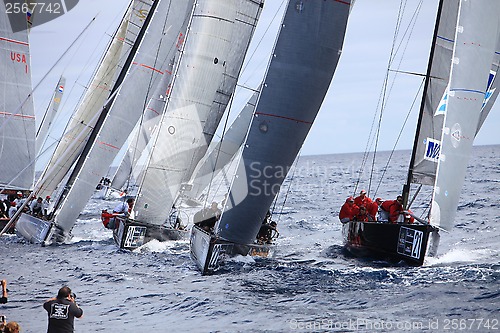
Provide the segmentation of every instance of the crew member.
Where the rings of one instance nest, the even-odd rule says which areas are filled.
[[[368,207],[372,202],[372,200],[368,197],[366,195],[366,190],[361,190],[360,193],[360,195],[354,199],[354,204],[359,207],[363,206]]]
[[[380,207],[382,211],[388,213],[388,218],[389,222],[393,223],[397,222],[400,215],[401,214],[403,214],[403,205],[402,207],[403,200],[402,196],[398,196],[396,200],[387,200],[382,203]]]
[[[354,203],[354,199],[352,196],[347,198],[345,202],[341,208],[339,215],[339,218],[342,223],[346,223],[354,219],[354,218],[358,212],[358,208]]]

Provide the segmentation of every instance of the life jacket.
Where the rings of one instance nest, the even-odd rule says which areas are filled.
[[[107,228],[108,225],[111,219],[111,218],[115,217],[115,214],[110,213],[106,210],[102,210],[101,217],[102,222],[105,228]]]

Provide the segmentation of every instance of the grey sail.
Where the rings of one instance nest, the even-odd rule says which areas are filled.
[[[111,187],[115,189],[125,189],[129,182],[134,168],[145,150],[151,138],[152,134],[157,127],[160,121],[161,115],[165,107],[167,98],[169,92],[172,76],[171,76],[174,64],[174,61],[171,61],[156,90],[143,113],[142,117],[129,137],[129,143],[126,148],[127,150],[112,180]]]
[[[133,6],[131,3],[106,52],[98,68],[95,73],[85,94],[81,102],[70,119],[67,125],[63,136],[59,142],[37,185],[39,192],[39,196],[44,197],[48,195],[53,196],[58,186],[63,180],[81,153],[95,123],[102,107],[109,96],[115,77],[115,72],[119,64],[124,61],[121,57],[125,37],[127,32],[129,20],[132,14]],[[134,6],[140,1],[138,0],[133,2]]]
[[[446,109],[447,91],[447,87],[449,80],[454,41],[455,39],[455,31],[459,2],[454,0],[443,0],[438,23],[438,30],[432,57],[430,60],[430,68],[428,84],[425,88],[423,100],[421,106],[421,123],[416,141],[416,150],[414,154],[415,159],[413,169],[412,178],[412,182],[428,185],[433,185],[439,153],[440,143],[444,113]]]
[[[183,52],[180,58],[166,110],[163,114],[159,129],[152,141],[152,149],[134,207],[135,219],[155,225],[161,225],[166,221],[183,181],[190,176],[188,173],[193,163],[193,156],[200,147],[207,144],[204,132],[205,124],[211,120],[214,102],[220,98],[218,91],[223,86],[223,80],[228,80],[226,73],[231,72],[234,76],[240,71],[241,63],[234,67],[232,62],[242,62],[242,58],[233,56],[232,52],[246,52],[251,34],[245,35],[245,42],[233,39],[242,37],[236,31],[242,28],[241,23],[234,20],[239,16],[237,7],[242,1],[232,0],[205,0],[197,2]],[[254,24],[260,11],[253,9],[254,17],[245,19]],[[238,51],[234,51],[234,45],[242,45]],[[254,6],[259,5],[261,1],[253,1]],[[235,80],[231,85],[234,92]]]
[[[495,54],[500,28],[500,2],[488,2],[488,6],[481,6],[484,2],[480,0],[460,1],[459,15],[451,76],[448,103],[444,122],[441,141],[442,145],[438,165],[430,216],[430,223],[446,230],[450,230],[454,224],[454,220],[467,167],[486,91],[491,67]]]
[[[451,0],[444,0],[438,24],[438,33],[434,47],[434,51],[431,61],[430,78],[427,85],[422,105],[421,125],[419,129],[412,175],[412,182],[428,185],[434,184],[438,160],[441,147],[441,131],[448,102],[448,85],[451,66],[451,59],[455,38],[459,1]],[[478,132],[497,98],[499,82],[495,79],[500,60],[500,54],[496,53],[491,65],[490,79],[488,81],[488,88],[485,95],[481,115],[477,127]],[[496,50],[500,50],[500,39],[495,39],[497,44]]]
[[[39,155],[43,152],[42,148],[43,148],[47,138],[49,130],[51,126],[58,111],[64,90],[66,80],[62,75],[57,84],[49,105],[42,119],[36,134],[36,147],[37,155]]]
[[[496,45],[496,50],[494,58],[490,72],[488,83],[488,87],[482,109],[476,133],[477,134],[486,119],[498,96],[500,87],[500,80],[498,80],[497,76],[500,65],[500,35]]]
[[[194,173],[191,182],[191,189],[183,194],[196,200],[223,168],[227,166],[241,148],[245,140],[246,136],[255,108],[258,99],[259,93],[255,92],[237,117],[228,129],[219,143],[212,142],[205,157],[200,162]]]
[[[0,159],[2,164],[0,175],[0,190],[6,189],[27,190],[32,189],[34,178],[34,162],[36,154],[35,147],[35,135],[36,131],[32,93],[30,50],[28,37],[26,15],[20,15],[20,22],[12,22],[18,27],[24,27],[24,29],[14,33],[6,13],[5,2],[0,2],[0,59],[2,59],[0,63]]]
[[[241,244],[252,244],[266,215],[305,139],[320,108],[331,81],[341,53],[351,1],[291,1],[288,5],[267,73],[262,90],[237,169],[222,216],[216,225],[216,235],[222,239]]]
[[[192,177],[195,168],[204,155],[205,155],[228,104],[233,94],[242,66],[244,58],[246,54],[243,50],[247,49],[249,45],[250,39],[254,31],[264,4],[264,0],[236,0],[236,6],[237,10],[232,37],[231,49],[222,81],[218,89],[209,114],[203,125],[203,132],[205,136],[204,144],[200,145],[193,154],[189,169],[186,173],[187,181]]]
[[[79,215],[92,195],[98,182],[107,171],[117,154],[138,121],[147,103],[168,67],[169,61],[177,51],[179,37],[184,35],[193,5],[192,1],[181,2],[177,1],[162,0],[153,2],[159,7],[152,6],[137,38],[134,45],[138,52],[131,52],[125,65],[120,74],[124,78],[117,89],[117,95],[103,108],[106,112],[100,115],[100,119],[93,131],[94,137],[91,137],[70,178],[69,190],[64,195],[64,199],[56,212],[54,221],[57,227],[67,233],[72,229]]]

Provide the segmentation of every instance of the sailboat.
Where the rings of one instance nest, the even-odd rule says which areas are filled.
[[[500,59],[498,51],[500,46],[499,31],[500,3],[476,1],[451,1],[445,0],[439,2],[437,16],[413,149],[408,174],[407,182],[403,188],[402,202],[407,214],[413,199],[409,200],[411,184],[432,185],[433,190],[429,213],[427,219],[416,218],[414,223],[402,219],[397,223],[351,221],[344,224],[343,229],[345,247],[354,255],[394,259],[418,266],[423,264],[426,254],[435,255],[438,246],[440,230],[452,231],[462,185],[464,180],[474,138],[491,108],[498,94],[498,82],[495,78]],[[416,188],[415,197],[421,188]]]
[[[347,22],[351,7],[351,1],[288,1],[284,16],[252,120],[248,130],[245,142],[222,214],[211,232],[196,224],[191,230],[190,245],[191,256],[202,274],[209,274],[218,269],[226,256],[269,253],[269,244],[256,244],[256,237],[278,192],[310,129],[329,87],[341,53]]]
[[[166,240],[187,236],[187,231],[169,222],[177,220],[170,217],[182,183],[191,177],[194,167],[203,156],[211,140],[228,102],[235,89],[237,79],[241,70],[244,58],[263,6],[264,1],[244,0],[221,1],[217,0],[197,0],[194,8],[189,27],[181,45],[167,103],[161,117],[159,125],[150,142],[151,150],[139,183],[138,194],[130,218],[120,220],[119,228],[114,231],[114,239],[121,248],[135,249],[151,239]]]
[[[0,112],[0,159],[1,163],[0,182],[0,194],[12,196],[19,192],[26,194],[32,189],[35,175],[35,167],[34,163],[36,155],[35,144],[35,119],[32,93],[31,70],[30,51],[28,35],[28,23],[25,15],[20,17],[12,15],[10,22],[5,7],[5,2],[0,2],[0,60]],[[0,230],[3,230],[9,219],[0,219]],[[15,28],[10,24],[16,24]]]
[[[71,231],[80,213],[92,195],[96,185],[104,174],[140,117],[145,103],[164,73],[161,69],[175,53],[175,46],[178,41],[180,28],[186,15],[176,15],[191,10],[188,3],[177,3],[173,6],[169,0],[148,2],[133,0],[130,5],[97,72],[88,98],[84,98],[77,113],[80,121],[76,121],[76,125],[68,129],[65,136],[66,146],[56,160],[46,168],[46,173],[34,189],[37,194],[49,190],[54,192],[62,179],[62,191],[56,200],[53,218],[48,222],[25,214],[21,215],[16,226],[17,232],[30,241],[46,244],[65,242],[71,235]],[[64,170],[69,170],[75,159],[76,163],[66,178]],[[170,18],[171,24],[166,23]]]

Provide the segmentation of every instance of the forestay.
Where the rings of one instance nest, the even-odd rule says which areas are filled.
[[[456,33],[447,109],[445,115],[443,131],[441,140],[442,144],[439,158],[430,216],[430,223],[449,231],[453,224],[464,179],[485,95],[499,35],[500,11],[500,2],[488,2],[487,7],[482,0],[460,1],[459,18]]]
[[[35,139],[36,131],[32,93],[30,53],[26,17],[21,15],[23,22],[19,22],[20,27],[24,25],[27,29],[14,33],[6,13],[5,2],[0,0],[0,139],[0,158],[1,162],[0,183],[0,190],[6,188],[24,190],[31,189],[34,181]]]
[[[309,131],[326,94],[341,53],[347,21],[350,10],[350,1],[291,1],[288,5],[256,110],[248,134],[224,211],[216,226],[216,232],[222,239],[242,244],[253,243],[266,214],[279,190]]]

